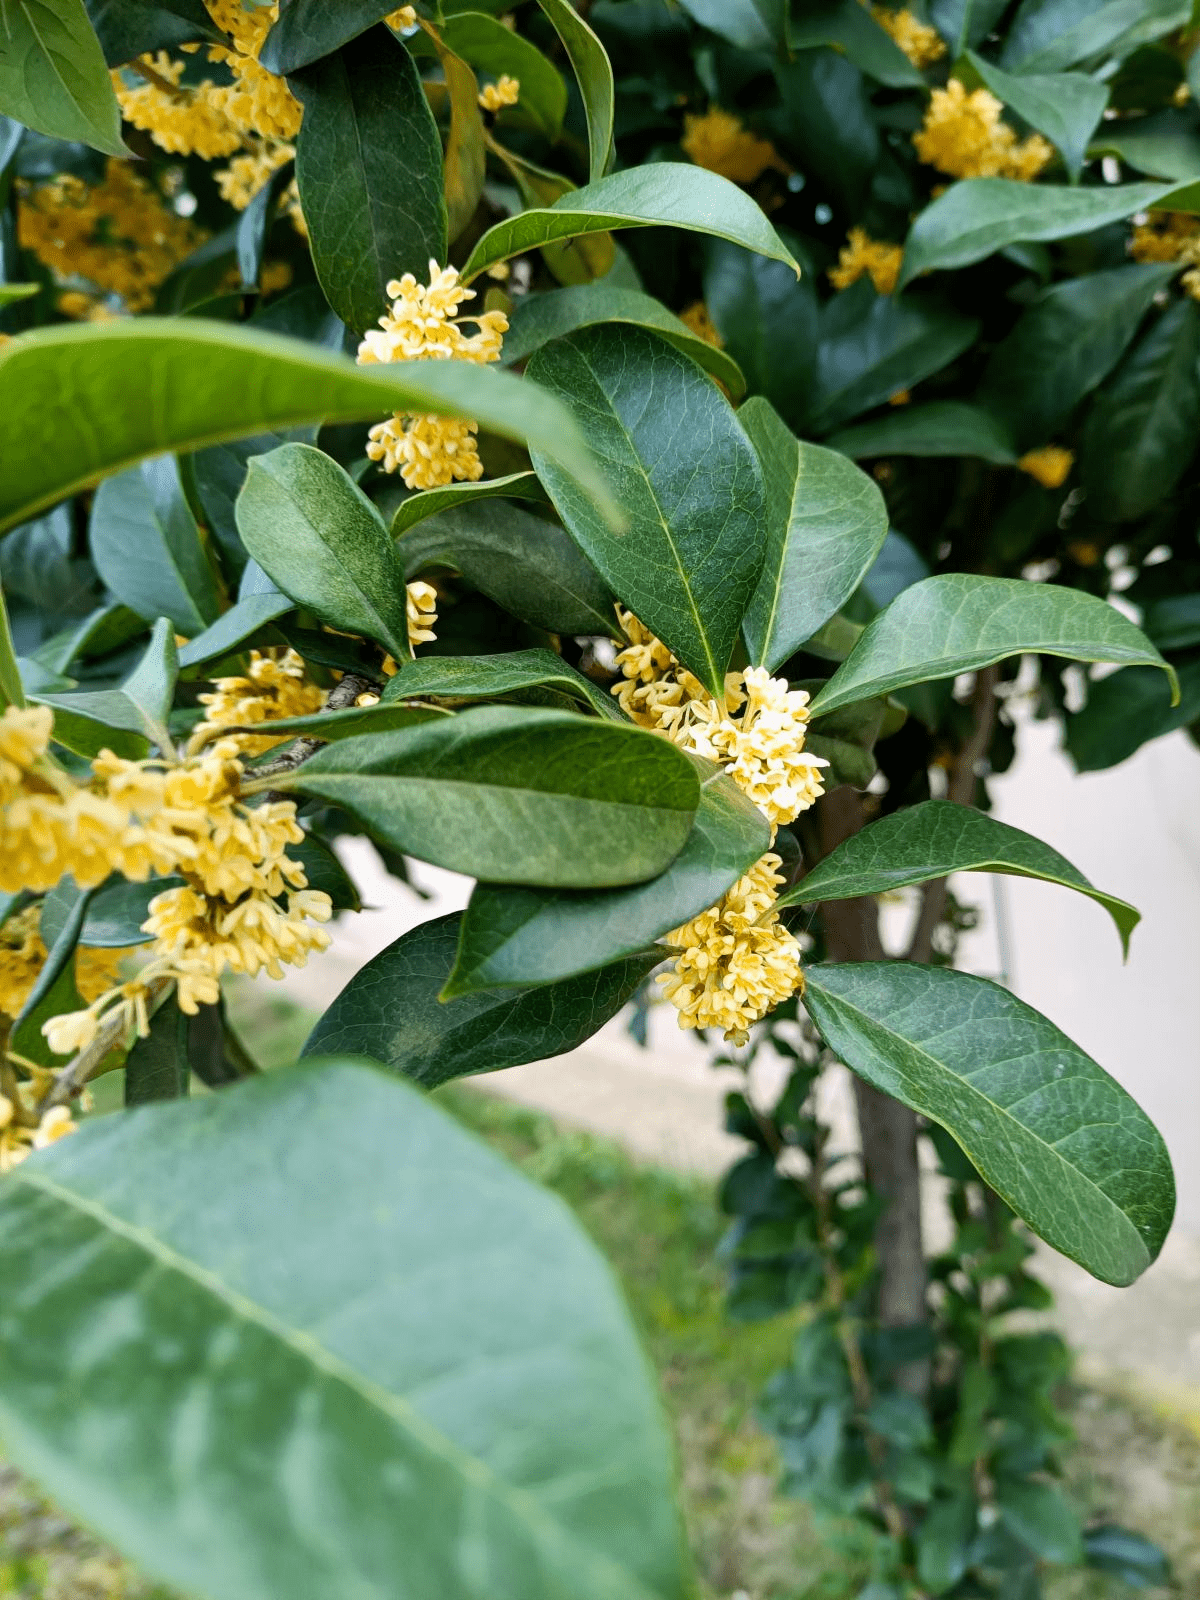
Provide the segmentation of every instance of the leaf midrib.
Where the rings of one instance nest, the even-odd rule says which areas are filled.
[[[554,1521],[532,1495],[502,1480],[482,1461],[464,1451],[405,1401],[359,1371],[308,1334],[292,1328],[265,1307],[221,1281],[215,1273],[177,1251],[149,1231],[120,1217],[99,1202],[61,1185],[26,1165],[14,1175],[14,1181],[34,1188],[87,1217],[111,1235],[123,1239],[167,1269],[188,1280],[244,1322],[254,1324],[334,1382],[344,1386],[481,1491],[507,1507],[515,1519],[535,1536],[572,1553],[603,1582],[618,1581],[633,1600],[662,1600],[644,1588],[633,1573],[615,1565],[590,1547],[579,1543]]]
[[[1147,1264],[1153,1259],[1145,1242],[1135,1225],[1114,1199],[1109,1195],[1089,1176],[1059,1153],[1055,1145],[1049,1144],[1008,1110],[992,1100],[968,1079],[957,1074],[916,1042],[899,1033],[834,991],[823,989],[818,981],[814,983],[810,969],[809,980],[812,987],[849,1011],[932,1066],[939,1074],[959,1085],[1074,1174],[1117,1216],[1137,1244]],[[960,1132],[949,1130],[970,1156],[970,1148]],[[1020,1207],[997,1187],[996,1191],[1012,1209],[1019,1211]],[[925,1110],[923,1114],[944,1126],[932,1112]]]

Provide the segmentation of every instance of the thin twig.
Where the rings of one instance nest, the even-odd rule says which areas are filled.
[[[260,767],[252,769],[248,775],[251,781],[242,785],[242,793],[260,793],[261,781],[294,770],[307,760],[327,742],[317,737],[309,736],[297,739],[279,756]],[[321,714],[351,708],[363,693],[374,693],[379,689],[377,682],[362,674],[347,671],[332,690],[321,709]],[[278,790],[269,790],[265,797],[268,802],[284,800],[287,796]],[[259,724],[253,731],[261,732],[267,725]]]
[[[54,1106],[65,1105],[81,1091],[109,1053],[117,1044],[127,1028],[126,1008],[122,1005],[117,1007],[100,1027],[94,1040],[58,1073],[38,1106],[39,1117]],[[164,976],[147,986],[146,1001],[148,1010],[167,990],[175,980]]]

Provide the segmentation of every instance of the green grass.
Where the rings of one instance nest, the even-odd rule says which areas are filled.
[[[773,1447],[753,1424],[753,1402],[768,1374],[785,1361],[792,1329],[787,1319],[756,1325],[733,1325],[724,1317],[722,1275],[716,1253],[722,1229],[709,1183],[635,1163],[612,1143],[563,1128],[549,1119],[472,1089],[453,1088],[438,1096],[444,1105],[487,1140],[564,1198],[616,1266],[661,1379],[678,1441],[685,1509],[706,1600],[853,1600],[866,1578],[852,1541],[831,1548],[801,1505],[777,1496]],[[1091,1390],[1073,1394],[1070,1408],[1080,1441],[1072,1462],[1073,1486],[1091,1512],[1135,1525],[1167,1547],[1175,1562],[1181,1597],[1200,1597],[1200,1442],[1184,1429]],[[0,1595],[12,1600],[168,1600],[103,1547],[56,1514],[18,1475],[0,1466]],[[287,1004],[254,1007],[254,1038],[272,1062],[293,1059],[308,1023]],[[1096,1575],[1064,1574],[1047,1588],[1051,1600],[1114,1600],[1131,1592]]]

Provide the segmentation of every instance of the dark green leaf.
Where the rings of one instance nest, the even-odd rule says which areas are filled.
[[[294,602],[279,590],[271,592],[257,592],[241,598],[213,624],[181,649],[179,656],[180,667],[187,668],[197,666],[226,655],[256,638],[268,624],[294,608]]]
[[[889,88],[924,87],[923,77],[859,0],[827,0],[827,3],[805,7],[803,14],[792,17],[789,29],[789,42],[793,50],[829,45],[839,48],[853,64],[868,76]]]
[[[837,49],[820,48],[801,51],[775,67],[790,148],[794,148],[805,173],[812,173],[844,209],[856,214],[863,205],[880,162],[882,148],[866,81],[858,68]]]
[[[183,879],[176,877],[152,879],[144,883],[134,883],[116,877],[92,893],[79,937],[79,944],[94,947],[123,949],[148,942],[150,936],[141,929],[149,914],[149,903],[158,893],[181,886]],[[44,940],[49,943],[59,935],[69,911],[69,902],[62,899],[62,885],[43,901],[42,930]]]
[[[492,500],[440,514],[408,529],[395,545],[407,579],[437,568],[457,571],[475,588],[521,620],[551,632],[585,635],[613,634],[616,626],[612,593],[584,553],[561,527],[499,500]]]
[[[866,788],[876,774],[877,763],[871,750],[849,740],[812,733],[805,742],[809,753],[828,762],[828,769],[824,775],[827,788],[833,788],[843,784],[861,790]]]
[[[85,1004],[75,987],[74,956],[91,894],[72,891],[73,895],[60,929],[51,945],[37,981],[12,1025],[6,1047],[11,1054],[39,1064],[63,1066],[63,1059],[54,1055],[41,1031],[43,1024],[53,1017],[80,1009]]]
[[[137,56],[199,40],[223,42],[224,37],[215,26],[202,0],[86,0],[88,13],[108,66],[117,67]]]
[[[445,511],[460,510],[482,499],[507,497],[544,502],[545,496],[533,471],[525,470],[492,479],[470,482],[455,483],[423,491],[402,492],[402,497],[393,499],[390,494],[379,497],[378,503],[386,518],[390,513],[390,529],[394,538],[399,538],[419,522]]]
[[[149,644],[138,665],[121,685],[121,691],[134,705],[141,714],[143,728],[148,738],[165,754],[172,754],[173,747],[167,725],[179,672],[178,653],[172,624],[164,617],[154,624]]]
[[[446,1000],[439,999],[454,964],[461,912],[415,927],[361,969],[324,1014],[304,1047],[304,1054],[346,1053],[378,1060],[428,1089],[466,1075],[490,1072],[571,1051],[590,1037],[626,1004],[660,957],[655,951],[605,965],[601,970],[520,992],[497,990]]]
[[[805,1003],[830,1047],[867,1082],[948,1129],[989,1184],[1043,1239],[1105,1282],[1130,1284],[1157,1257],[1174,1213],[1174,1183],[1167,1151],[1157,1130],[1129,1095],[1052,1023],[1003,988],[956,970],[894,963],[809,967]]]
[[[149,754],[149,743],[144,730],[144,718],[137,706],[119,689],[65,693],[29,690],[28,696],[33,702],[50,706],[54,713],[54,740],[78,755],[91,759],[106,747],[125,759],[141,759]]]
[[[502,698],[533,687],[547,686],[582,702],[602,716],[618,722],[623,718],[614,698],[549,649],[531,649],[498,655],[453,657],[426,656],[405,663],[387,685],[381,703],[385,705],[394,700],[431,696],[464,699]]]
[[[1146,117],[1117,119],[1102,124],[1090,148],[1090,155],[1113,154],[1141,173],[1154,177],[1182,182],[1200,176],[1200,140],[1192,113],[1170,108]]]
[[[449,110],[449,123],[445,147],[443,187],[447,212],[449,243],[457,241],[471,222],[482,194],[486,176],[486,147],[478,81],[469,66],[453,52],[438,43],[437,52],[442,68]]]
[[[329,895],[335,911],[346,910],[358,911],[362,909],[362,902],[356,885],[341,863],[332,847],[325,840],[310,832],[300,844],[289,844],[287,852],[290,859],[299,860],[304,867],[309,888]]]
[[[595,33],[569,0],[538,0],[539,5],[557,32],[576,75],[587,118],[590,162],[589,173],[593,182],[603,176],[610,162],[612,150],[615,97],[613,73],[606,51]]]
[[[632,227],[673,226],[730,240],[800,270],[756,203],[732,182],[703,168],[683,163],[658,162],[618,172],[568,193],[548,208],[526,210],[494,226],[477,242],[461,272],[467,281],[503,260],[553,242],[593,233]]]
[[[269,232],[280,196],[294,178],[294,162],[287,161],[273,172],[270,178],[253,196],[239,218],[236,229],[236,250],[242,289],[250,292],[258,289]]]
[[[44,516],[13,530],[0,544],[0,578],[8,595],[21,598],[38,607],[45,605],[48,596],[53,596],[55,612],[64,620],[89,613],[94,607],[97,596],[96,573],[90,562],[76,558],[73,507],[62,503]]]
[[[99,1119],[27,1162],[0,1186],[0,1278],[23,1289],[0,1303],[0,1425],[8,1458],[38,1476],[52,1495],[165,1583],[212,1600],[328,1600],[333,1595],[412,1600],[483,1593],[506,1600],[682,1600],[687,1589],[669,1443],[650,1373],[608,1267],[561,1204],[512,1169],[406,1083],[361,1064],[324,1060],[264,1075],[222,1093]],[[178,1475],[180,1436],[163,1417],[204,1417],[204,1470]]]
[[[1175,674],[1141,631],[1114,607],[1084,592],[1021,580],[952,573],[933,576],[907,588],[869,624],[850,656],[816,697],[813,709],[822,713],[911,684],[954,676],[1021,653],[1041,653],[1085,661],[1103,661],[1123,665],[1153,664],[1164,669],[1176,691]]]
[[[130,154],[121,140],[121,117],[104,58],[82,0],[0,0],[0,113],[53,139],[87,144],[110,155],[126,157]]]
[[[168,455],[155,458],[105,481],[95,496],[88,530],[92,562],[112,594],[149,622],[167,616],[184,635],[200,634],[220,613],[215,582],[202,545],[199,530],[182,492],[176,460]]]
[[[189,1019],[180,1009],[173,996],[169,996],[151,1019],[149,1036],[136,1040],[126,1059],[124,1075],[124,1100],[127,1107],[187,1097],[191,1073],[187,1049]]]
[[[315,447],[288,443],[266,455],[253,458],[236,509],[238,528],[245,548],[280,589],[334,628],[376,640],[398,661],[408,657],[407,596],[403,565],[379,513],[341,466]]]
[[[740,50],[780,50],[786,44],[788,22],[786,0],[680,0],[681,6],[696,22],[718,34]]]
[[[1200,720],[1200,661],[1184,662],[1178,669],[1181,693],[1179,704],[1172,708],[1168,687],[1157,669],[1138,667],[1088,683],[1088,700],[1081,710],[1066,715],[1064,744],[1078,772],[1105,770],[1122,762],[1149,741]]]
[[[1023,0],[1008,32],[1001,63],[1008,71],[1051,73],[1108,54],[1124,54],[1189,22],[1192,11],[1191,0],[1099,0]]]
[[[1098,890],[1061,854],[1035,837],[966,806],[935,800],[911,806],[881,819],[840,844],[779,900],[781,906],[881,894],[964,870],[1008,873],[1057,883],[1088,895],[1110,912],[1127,954],[1130,935],[1141,914],[1127,903]],[[1166,692],[1160,675],[1155,676],[1161,688]]]
[[[167,450],[187,450],[310,421],[352,421],[394,410],[470,417],[502,437],[537,443],[600,493],[598,476],[569,413],[533,385],[472,363],[429,361],[367,368],[299,341],[245,327],[192,319],[138,317],[104,324],[62,325],[32,331],[0,348],[0,378],[7,400],[0,414],[0,457],[6,464],[0,491],[0,531],[21,522],[108,473]],[[153,393],[155,405],[129,405],[129,393]]]
[[[952,59],[959,57],[966,48],[978,46],[994,29],[1009,6],[1010,0],[930,0],[928,7],[929,20],[935,25],[948,45]]]
[[[865,279],[829,301],[823,313],[814,388],[807,423],[814,432],[825,433],[946,367],[976,340],[980,324],[938,301],[917,296],[877,296]]]
[[[491,987],[554,982],[638,952],[711,905],[770,847],[769,829],[759,812],[726,776],[705,780],[693,826],[683,849],[663,874],[638,888],[593,892],[543,890],[477,883],[464,916],[458,957],[446,994],[464,994]]]
[[[304,118],[296,148],[296,173],[315,269],[327,300],[344,322],[359,333],[374,325],[388,307],[386,284],[409,270],[425,283],[431,258],[444,265],[447,252],[447,221],[440,137],[415,64],[407,49],[386,28],[376,28],[291,79],[304,104]]]
[[[1051,75],[1012,75],[971,51],[967,51],[967,60],[987,88],[1028,124],[1043,134],[1058,148],[1068,172],[1075,178],[1079,174],[1089,142],[1106,107],[1109,93],[1107,86],[1084,74],[1056,72]]]
[[[1001,1477],[996,1484],[996,1497],[1002,1518],[1009,1530],[1040,1560],[1071,1566],[1083,1564],[1084,1552],[1079,1514],[1058,1487],[1050,1483],[1030,1480],[1014,1481]]]
[[[974,1496],[967,1491],[935,1504],[921,1522],[915,1539],[920,1582],[933,1594],[938,1595],[953,1587],[966,1572],[971,1546],[976,1534],[977,1510]]]
[[[704,301],[729,354],[738,362],[751,393],[767,398],[790,426],[800,429],[810,403],[817,342],[817,303],[807,277],[798,284],[790,267],[723,241],[710,241],[705,254]]]
[[[1081,463],[1084,485],[1103,517],[1116,521],[1140,519],[1174,488],[1194,455],[1200,419],[1200,309],[1188,298],[1171,306],[1124,362],[1092,408],[1084,434]]]
[[[446,717],[449,713],[432,708],[411,707],[400,704],[373,704],[362,706],[352,706],[330,712],[324,710],[288,718],[272,720],[270,732],[282,738],[301,736],[315,737],[326,743],[401,729]],[[242,731],[261,731],[261,724],[251,724]]]
[[[1021,316],[1012,332],[994,349],[982,381],[980,397],[989,408],[1006,418],[1020,438],[1031,447],[1046,443],[1069,417],[1075,406],[1107,376],[1131,342],[1155,296],[1179,269],[1173,264],[1148,263],[1127,265],[1060,282],[1047,289]]]
[[[286,442],[316,443],[318,429],[314,425],[259,435],[202,449],[183,461],[184,474],[189,474],[206,522],[230,569],[237,574],[247,559],[236,528],[235,503],[244,482],[250,457],[266,453]],[[341,331],[343,324],[330,313],[330,319]]]
[[[873,481],[834,450],[798,441],[766,400],[755,397],[743,406],[738,414],[762,465],[766,491],[766,563],[742,625],[752,663],[775,671],[850,598],[879,552],[889,528],[883,496]]]
[[[718,697],[745,610],[761,571],[764,555],[764,493],[758,459],[726,399],[673,345],[639,328],[614,327],[583,329],[540,350],[530,362],[529,376],[573,410],[629,523],[623,535],[614,535],[561,471],[536,448],[533,464],[572,536],[623,601]]]
[[[698,802],[700,782],[688,758],[670,743],[640,729],[557,712],[509,707],[483,707],[407,729],[328,745],[297,770],[259,782],[343,806],[392,847],[453,870],[496,881],[568,887],[601,887],[640,881],[661,872],[684,846]]]
[[[1168,1587],[1172,1579],[1170,1562],[1162,1550],[1143,1535],[1115,1524],[1108,1523],[1086,1529],[1083,1536],[1084,1558],[1088,1566],[1114,1575],[1133,1588]]]
[[[728,388],[733,399],[741,399],[747,385],[735,360],[723,350],[700,338],[658,301],[636,289],[616,287],[600,282],[560,288],[549,292],[524,296],[517,302],[504,343],[505,364],[523,360],[546,343],[578,328],[609,322],[625,323],[647,328],[671,342]],[[796,280],[788,268],[777,267],[786,276],[794,293]]]
[[[499,19],[477,11],[467,11],[447,18],[439,32],[446,46],[473,67],[497,78],[507,73],[520,83],[519,111],[527,114],[546,137],[553,141],[558,137],[567,105],[566,84],[557,69],[537,47]]]
[[[1143,629],[1160,650],[1181,649],[1200,643],[1200,593],[1167,595],[1146,605],[1142,621]]]
[[[901,288],[922,272],[965,266],[985,258],[1013,243],[1064,239],[1121,221],[1138,211],[1156,206],[1173,193],[1173,187],[1147,183],[1077,187],[1030,183],[1004,178],[973,178],[953,183],[916,217],[908,236],[900,279]]]
[[[267,70],[278,75],[291,74],[332,54],[379,22],[397,8],[382,0],[340,0],[333,7],[325,0],[288,0],[264,42],[259,59]]]
[[[885,416],[835,432],[826,441],[831,448],[855,459],[892,455],[926,457],[974,457],[999,465],[1013,465],[1018,457],[1006,425],[982,406],[961,401],[949,400],[898,407]]]

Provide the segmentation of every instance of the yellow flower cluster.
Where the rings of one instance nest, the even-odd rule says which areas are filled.
[[[418,644],[432,642],[437,638],[434,631],[438,620],[437,605],[438,597],[436,589],[429,583],[419,580],[415,580],[407,584],[407,630],[410,647],[415,648]]]
[[[18,215],[18,242],[61,280],[85,278],[107,293],[119,294],[131,311],[143,311],[152,304],[156,290],[177,264],[203,241],[205,234],[191,222],[173,213],[153,184],[138,176],[130,163],[109,158],[103,181],[90,186],[74,175],[64,175],[45,183],[21,188]]]
[[[695,301],[679,313],[680,320],[696,335],[705,342],[719,349],[724,348],[724,342],[712,319],[706,304],[702,301]]]
[[[1134,227],[1129,253],[1138,262],[1176,262],[1187,267],[1180,281],[1184,289],[1193,299],[1200,300],[1200,218],[1186,213],[1168,212],[1153,212]]]
[[[495,113],[506,107],[513,106],[518,103],[520,91],[520,80],[503,73],[496,82],[485,85],[477,97],[481,108],[490,113]]]
[[[6,920],[0,927],[0,1012],[11,1018],[17,1017],[33,991],[48,954],[40,929],[41,905],[32,904]],[[80,995],[90,1002],[115,983],[121,960],[130,953],[128,949],[81,946],[75,952],[75,982]]]
[[[189,744],[189,751],[199,751],[219,729],[237,728],[320,711],[327,692],[306,679],[304,661],[293,649],[251,653],[247,675],[214,679],[212,692],[197,696],[206,709],[205,719],[195,726]],[[240,756],[255,756],[280,744],[287,736],[242,734],[236,739]]]
[[[640,725],[660,733],[684,749],[719,764],[758,807],[775,830],[811,806],[823,791],[824,760],[804,752],[809,697],[760,667],[726,675],[724,699],[718,703],[634,615],[618,607],[618,616],[629,643],[615,658],[624,679],[612,689],[626,714]],[[802,987],[799,943],[779,922],[776,910],[779,857],[769,852],[710,909],[665,938],[679,952],[672,971],[658,980],[679,1011],[682,1028],[721,1027],[731,1042],[745,1043],[750,1025]]]
[[[216,176],[223,197],[238,210],[244,209],[277,169],[294,156],[294,141],[301,125],[302,109],[284,79],[267,71],[258,61],[262,46],[278,12],[278,0],[268,5],[244,5],[241,0],[204,0],[209,13],[230,43],[204,46],[208,61],[225,65],[233,81],[221,85],[208,78],[195,85],[182,83],[186,62],[163,51],[137,58],[129,67],[111,75],[123,117],[168,152],[211,160],[234,157]],[[294,183],[283,199],[299,231],[305,231]],[[194,54],[200,46],[182,46],[183,51]]]
[[[367,331],[356,355],[360,365],[426,359],[457,359],[486,364],[498,360],[509,321],[498,309],[464,317],[456,315],[464,301],[475,298],[475,291],[462,286],[455,267],[440,268],[431,260],[429,285],[421,285],[410,272],[386,285],[392,308],[379,319],[379,328]],[[426,489],[460,481],[476,481],[484,475],[475,440],[477,422],[436,416],[397,413],[369,430],[367,454],[390,472],[399,471],[408,489]],[[476,325],[473,335],[463,332],[464,321]]]
[[[1058,489],[1069,475],[1074,462],[1074,454],[1068,448],[1052,445],[1046,445],[1023,455],[1017,463],[1018,469],[1030,475],[1045,488]]]
[[[903,246],[872,240],[863,228],[856,226],[851,228],[845,245],[841,248],[837,266],[830,270],[828,276],[835,289],[844,290],[864,275],[869,276],[878,294],[889,295],[895,290],[904,254]]]
[[[738,117],[720,107],[712,107],[702,115],[686,115],[681,147],[692,162],[738,183],[747,184],[754,182],[769,168],[787,172],[787,166],[771,143],[747,130]]]
[[[777,872],[781,857],[769,851],[711,908],[666,936],[665,942],[678,952],[671,970],[657,980],[678,1011],[681,1028],[721,1027],[728,1041],[741,1046],[749,1039],[749,1025],[804,988],[799,943],[780,922],[774,906],[783,877]]]
[[[945,56],[947,48],[936,28],[922,22],[906,9],[895,10],[875,4],[871,9],[872,16],[915,67],[921,70]]]
[[[35,1150],[47,1147],[76,1129],[69,1110],[61,1105],[42,1112],[39,1108],[39,1101],[49,1078],[49,1074],[39,1073],[31,1083],[20,1083],[6,1075],[0,1093],[0,1175],[10,1171]]]
[[[1054,147],[1038,133],[1019,141],[1016,132],[1002,120],[1003,104],[985,88],[968,93],[959,79],[951,78],[944,89],[933,89],[922,128],[912,138],[920,160],[955,178],[1002,177],[1031,182],[1054,157]]]

